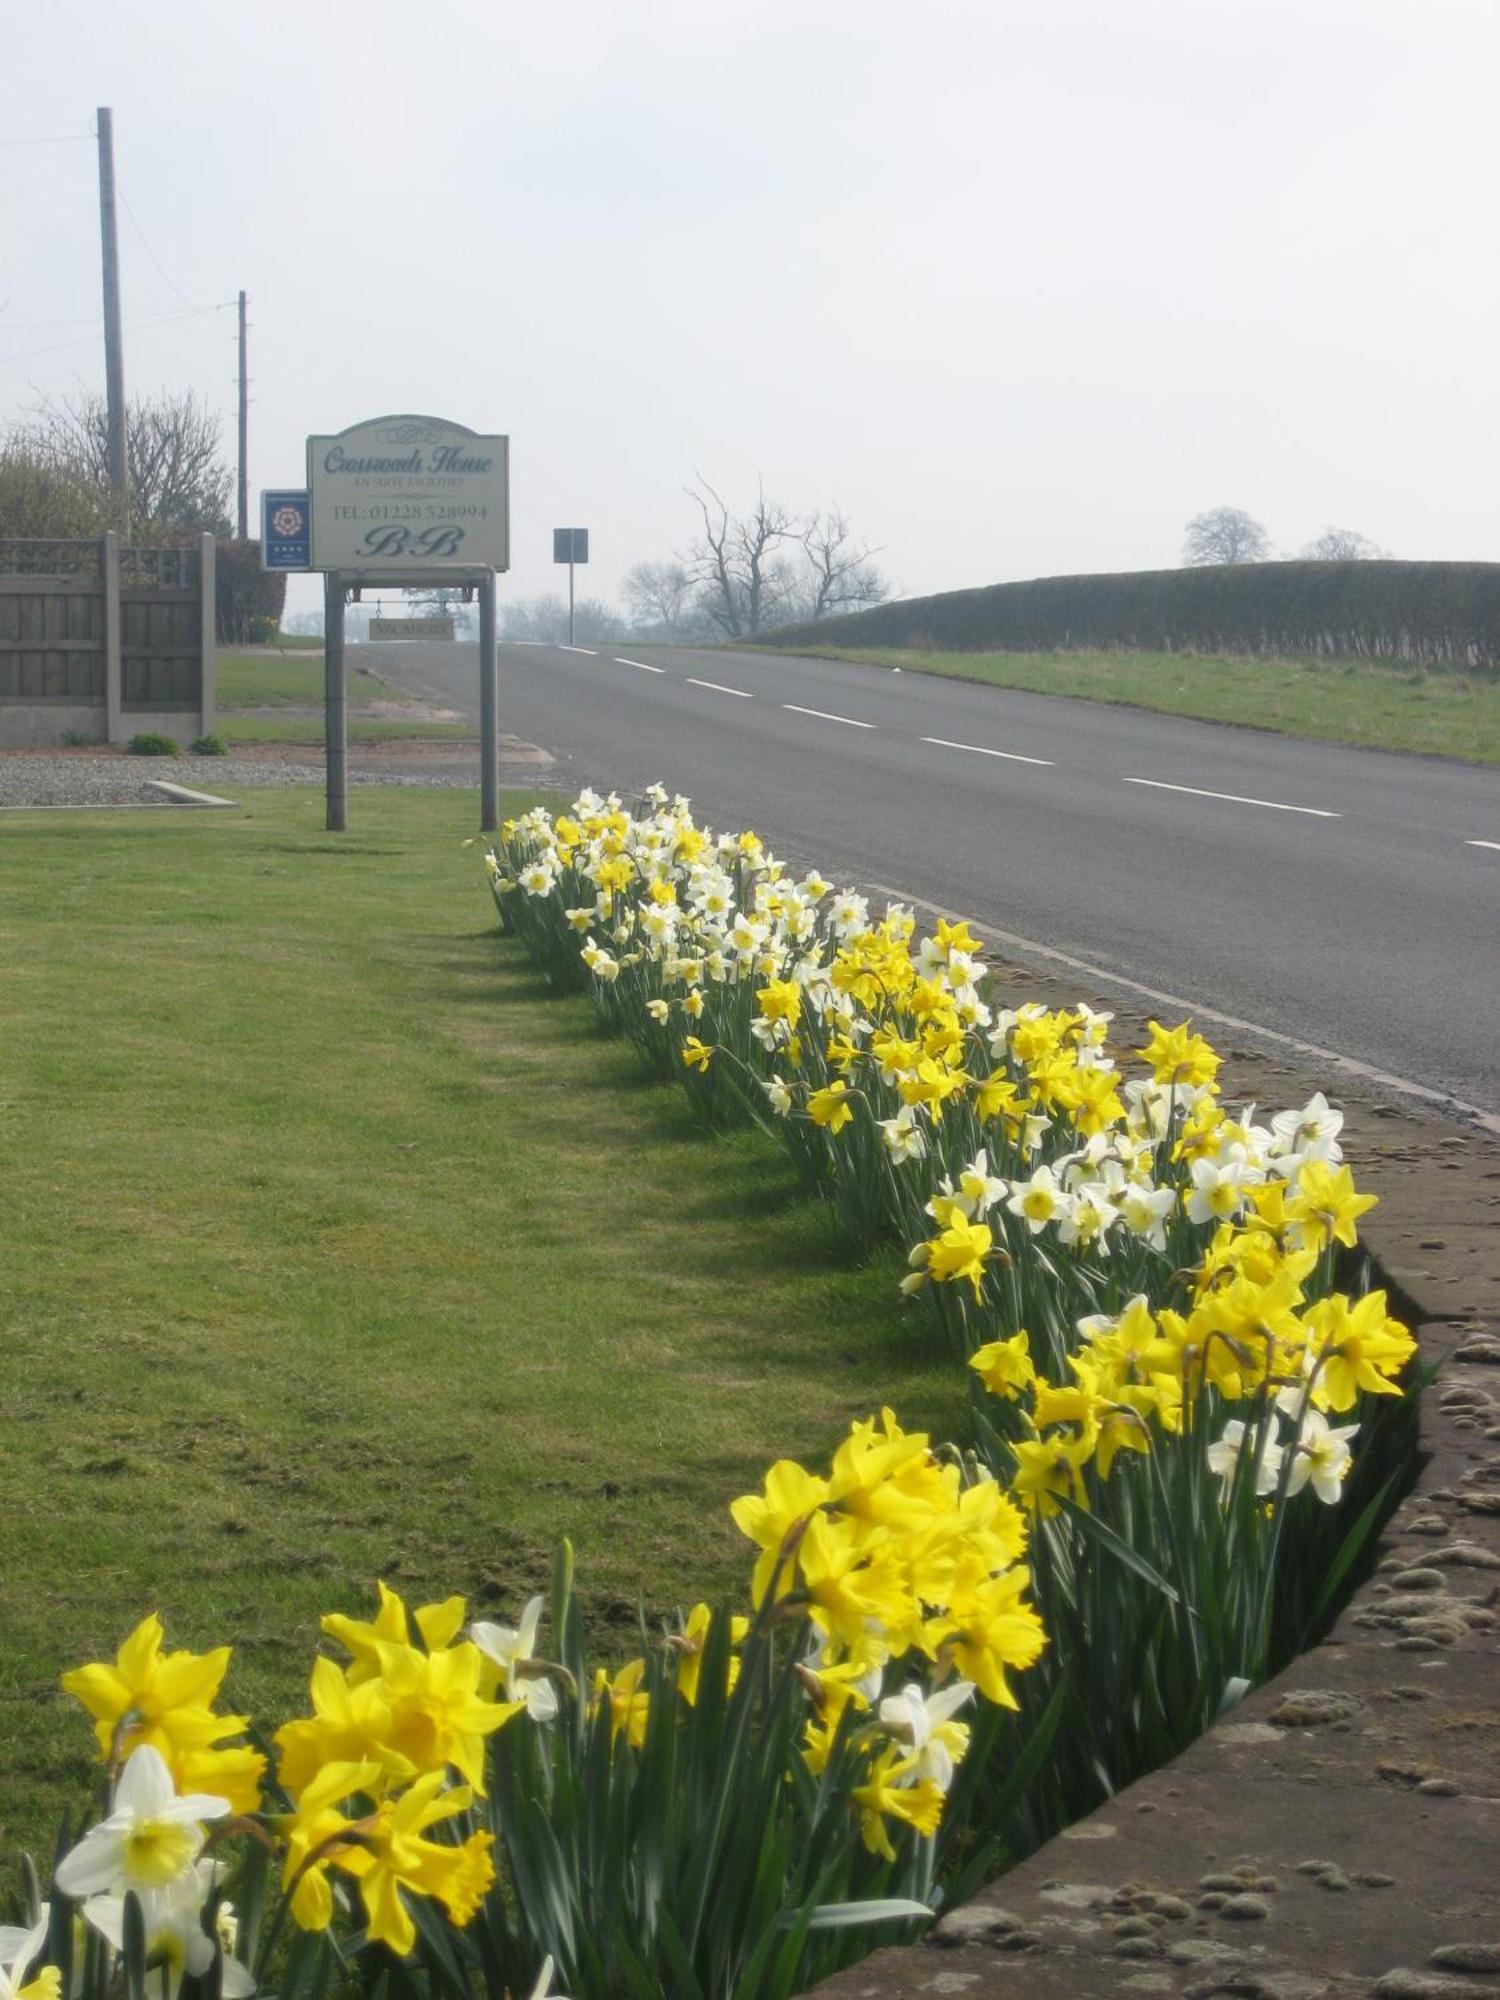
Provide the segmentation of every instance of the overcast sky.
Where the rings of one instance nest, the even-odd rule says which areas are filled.
[[[114,107],[129,391],[198,389],[234,428],[234,294],[250,294],[250,488],[303,484],[304,438],[386,412],[432,413],[512,437],[512,595],[552,590],[551,528],[592,529],[590,591],[611,596],[629,565],[683,547],[694,525],[683,487],[698,470],[737,504],[764,490],[795,508],[839,502],[904,595],[1041,574],[1173,565],[1188,516],[1218,503],[1247,508],[1289,554],[1329,523],[1360,530],[1402,557],[1500,557],[1497,197],[1500,193],[1500,5],[1494,0],[566,0],[306,0],[294,7],[77,0],[14,17],[6,30],[7,120],[0,132],[0,422],[39,398],[103,386],[94,107]]]

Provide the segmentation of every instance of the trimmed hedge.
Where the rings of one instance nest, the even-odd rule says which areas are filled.
[[[761,632],[756,642],[965,651],[1142,650],[1410,660],[1490,673],[1500,669],[1500,563],[1377,561],[1293,561],[1035,579],[906,600],[853,614]]]
[[[249,644],[257,636],[251,628],[257,620],[265,620],[278,627],[285,601],[286,572],[269,572],[261,569],[261,546],[259,540],[240,541],[226,538],[216,541],[216,634],[220,644]]]

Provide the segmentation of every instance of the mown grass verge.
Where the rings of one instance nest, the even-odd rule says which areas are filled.
[[[1398,670],[1361,661],[1314,661],[1121,652],[1038,653],[951,653],[888,649],[844,649],[830,646],[797,648],[800,653],[1044,693],[1137,707],[1157,712],[1375,748],[1440,755],[1481,763],[1500,762],[1500,684],[1415,668]]]
[[[616,1621],[625,1651],[640,1601],[652,1609],[743,1594],[748,1554],[724,1510],[779,1455],[822,1457],[854,1417],[893,1399],[908,1422],[955,1434],[963,1392],[893,1303],[898,1254],[851,1270],[779,1152],[755,1133],[707,1139],[676,1089],[642,1084],[632,1054],[599,1033],[587,1002],[549,996],[513,946],[498,946],[472,851],[473,801],[461,793],[363,790],[349,836],[326,836],[315,791],[262,793],[237,814],[11,817],[1,838],[0,923],[10,970],[5,1081],[0,1088],[0,1320],[13,1361],[0,1485],[0,1548],[7,1643],[0,1679],[0,1850],[49,1852],[60,1807],[85,1795],[90,1737],[56,1674],[112,1651],[145,1610],[160,1609],[178,1646],[235,1645],[230,1701],[273,1720],[300,1710],[321,1610],[367,1612],[377,1575],[416,1600],[463,1590],[479,1612],[515,1614],[564,1531],[574,1538],[592,1618]]]
[[[324,743],[323,717],[248,716],[232,712],[218,714],[214,729],[227,745],[250,743],[291,743],[320,746]],[[347,721],[347,738],[350,743],[431,740],[463,742],[477,740],[477,729],[469,724],[391,718],[361,719],[355,710]]]

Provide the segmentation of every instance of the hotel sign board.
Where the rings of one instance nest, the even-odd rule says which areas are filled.
[[[509,568],[508,437],[479,434],[447,420],[414,415],[395,415],[363,422],[335,435],[309,437],[307,451],[311,525],[311,568],[352,575],[378,572],[385,582],[397,583],[403,570],[424,573],[442,569]]]

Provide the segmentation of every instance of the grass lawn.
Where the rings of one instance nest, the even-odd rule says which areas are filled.
[[[1134,706],[1164,713],[1370,747],[1437,754],[1480,763],[1500,762],[1500,682],[1348,661],[1304,662],[1254,657],[1223,657],[1125,652],[1033,653],[960,653],[827,647],[801,649],[812,654],[1032,691]]]
[[[86,1720],[55,1684],[65,1666],[109,1654],[145,1610],[160,1610],[175,1645],[235,1644],[228,1699],[274,1723],[300,1710],[322,1609],[367,1610],[378,1576],[419,1601],[457,1589],[490,1614],[517,1612],[565,1531],[575,1539],[585,1594],[625,1648],[638,1601],[655,1610],[743,1590],[751,1564],[724,1510],[779,1454],[822,1456],[851,1417],[891,1400],[907,1420],[955,1434],[963,1388],[893,1299],[900,1258],[850,1269],[769,1140],[706,1137],[675,1089],[642,1083],[629,1052],[597,1031],[587,1002],[546,996],[518,951],[498,939],[464,792],[359,790],[348,836],[326,835],[316,791],[260,792],[238,812],[11,815],[0,835],[0,942],[7,968],[7,1059],[0,1089],[0,1318],[11,1359],[0,1480],[0,1555],[6,1640],[0,1675],[0,1854],[50,1845],[56,1812],[88,1783]]]
[[[322,659],[279,658],[272,654],[223,654],[218,659],[216,732],[227,745],[279,742],[322,745],[323,739],[324,670]],[[421,740],[477,741],[477,730],[471,723],[424,720],[421,701],[370,673],[353,668],[346,674],[350,742]],[[412,721],[397,717],[361,718],[360,709],[377,701],[412,707]],[[280,715],[242,711],[276,709],[315,711]]]
[[[230,747],[243,743],[282,742],[322,746],[324,739],[324,722],[321,713],[315,718],[250,715],[219,711],[213,731]],[[346,724],[349,742],[432,740],[477,741],[477,727],[464,722],[403,721],[395,718],[361,719],[352,706]]]
[[[277,657],[269,653],[248,654],[220,653],[217,659],[216,699],[221,708],[322,705],[325,697],[324,668],[320,647],[317,659]],[[416,698],[370,674],[352,668],[346,673],[347,697],[350,706],[378,700],[409,702]]]

